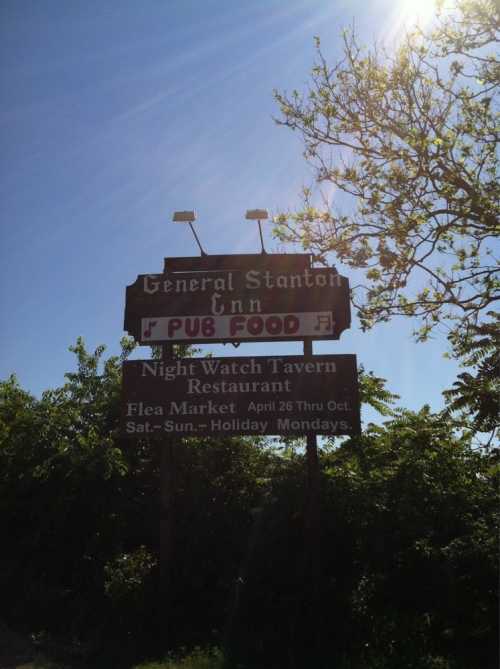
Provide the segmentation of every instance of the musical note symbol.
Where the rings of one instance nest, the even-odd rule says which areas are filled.
[[[317,314],[317,322],[314,328],[314,331],[329,332],[332,330],[331,314],[326,315],[322,314]]]
[[[150,321],[149,320],[147,329],[144,332],[144,338],[148,338],[151,337],[152,332],[152,328],[157,325],[157,321]]]

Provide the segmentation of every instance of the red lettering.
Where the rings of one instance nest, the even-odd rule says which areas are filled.
[[[264,325],[263,319],[259,316],[253,316],[248,320],[247,325],[248,332],[253,335],[261,335]]]
[[[190,318],[186,318],[185,328],[186,334],[190,337],[197,337],[200,327],[200,319],[197,317],[192,319]]]
[[[260,315],[255,315],[248,317],[242,315],[230,317],[230,336],[233,337],[239,334],[243,337],[248,336],[259,336],[268,334],[270,336],[278,336],[282,333],[286,335],[295,335],[300,329],[300,319],[291,313],[285,316],[277,315],[271,315],[267,317]]]
[[[276,316],[270,316],[266,321],[266,328],[269,333],[273,335],[277,335],[281,333],[283,328],[283,324],[281,318]]]
[[[287,315],[284,319],[284,334],[290,335],[291,334],[295,334],[299,329],[300,325],[300,321],[296,316],[292,315]]]
[[[174,335],[177,330],[181,327],[182,323],[182,321],[178,318],[171,318],[168,323],[168,337],[170,338],[174,338]]]
[[[203,318],[201,323],[202,331],[203,336],[209,337],[213,337],[215,334],[215,322],[213,317],[208,316]]]
[[[243,316],[235,316],[231,318],[230,323],[230,335],[233,336],[243,329],[243,326],[245,321],[245,317]]]

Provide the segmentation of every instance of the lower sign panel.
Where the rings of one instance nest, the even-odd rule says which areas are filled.
[[[310,433],[325,435],[351,435],[360,433],[360,422],[356,355],[319,355],[314,357],[292,356],[181,359],[164,361],[127,361],[123,366],[122,432],[126,436],[134,437],[175,435],[194,436],[223,435],[304,435]]]

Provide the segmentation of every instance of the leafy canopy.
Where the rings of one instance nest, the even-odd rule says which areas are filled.
[[[463,358],[462,366],[466,368],[458,377],[452,387],[443,393],[448,403],[447,414],[456,414],[475,431],[491,432],[490,443],[493,439],[494,433],[500,422],[500,360],[499,356],[500,346],[500,313],[489,312],[490,319],[476,326],[471,326],[466,336],[455,334],[450,337],[453,345],[456,357]]]
[[[174,473],[172,578],[168,601],[158,587],[158,530],[163,513],[159,501],[161,442],[130,442],[119,437],[121,365],[134,346],[128,338],[122,339],[122,355],[105,359],[103,346],[89,352],[80,338],[72,348],[77,362],[62,387],[46,391],[39,400],[21,388],[14,377],[0,382],[0,512],[5,540],[0,553],[1,616],[9,625],[33,632],[38,641],[67,641],[72,660],[84,653],[87,666],[128,666],[138,654],[149,657],[184,646],[212,644],[226,639],[234,666],[275,667],[365,666],[419,668],[497,666],[497,627],[498,452],[473,449],[469,430],[458,430],[454,419],[425,407],[419,413],[393,407],[396,399],[382,379],[361,369],[359,375],[361,401],[388,417],[383,426],[369,424],[362,435],[346,439],[336,449],[323,449],[319,456],[320,532],[319,593],[311,616],[311,561],[305,526],[307,491],[305,455],[264,448],[255,438],[184,438],[178,441],[170,464]],[[317,649],[303,641],[306,634],[318,639]],[[477,341],[491,338],[486,330],[477,333]],[[467,354],[476,359],[478,352],[472,348]]]
[[[344,32],[342,59],[330,67],[317,43],[317,62],[313,68],[308,92],[274,93],[281,112],[278,123],[300,132],[318,184],[334,186],[334,200],[342,203],[343,211],[325,201],[323,207],[313,207],[310,192],[306,189],[302,211],[277,216],[275,232],[281,241],[298,243],[324,261],[330,251],[349,267],[361,269],[365,280],[352,295],[364,330],[395,315],[415,316],[419,323],[418,337],[424,340],[437,324],[447,319],[455,334],[470,324],[475,325],[499,295],[499,281],[492,243],[499,230],[500,190],[497,155],[499,112],[497,92],[500,78],[498,55],[500,9],[495,0],[457,0],[455,10],[438,14],[436,25],[428,34],[417,28],[392,52],[380,46],[369,49],[359,46],[354,32]]]

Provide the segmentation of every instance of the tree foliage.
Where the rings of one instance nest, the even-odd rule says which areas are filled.
[[[313,666],[407,667],[427,669],[438,666],[494,667],[495,651],[496,590],[495,581],[497,541],[490,528],[498,526],[498,467],[491,458],[471,449],[468,434],[454,434],[453,423],[425,407],[419,412],[400,410],[383,426],[371,426],[361,437],[348,440],[337,449],[324,452],[321,457],[321,591],[315,603],[314,629],[323,651]],[[310,618],[310,575],[307,571],[307,538],[303,530],[304,508],[300,501],[304,488],[303,462],[297,453],[272,481],[270,498],[262,513],[251,566],[240,589],[240,604],[235,629],[237,652],[253,659],[253,666],[311,666],[313,649],[304,639]],[[287,649],[287,662],[280,665],[283,649]]]
[[[255,439],[183,438],[175,443],[174,538],[171,585],[168,600],[158,595],[161,442],[122,440],[118,430],[122,360],[130,353],[131,343],[124,339],[122,355],[105,360],[102,346],[90,354],[80,339],[73,348],[78,363],[65,384],[36,398],[23,390],[14,377],[0,383],[0,508],[4,541],[0,558],[1,619],[17,629],[50,641],[60,654],[62,638],[72,652],[84,653],[90,665],[127,667],[137,658],[186,646],[225,644],[234,667],[374,666],[423,669],[496,666],[495,625],[497,568],[498,468],[494,453],[472,450],[469,431],[455,432],[456,421],[442,413],[434,414],[426,407],[417,413],[394,408],[395,396],[386,389],[384,379],[360,371],[361,398],[389,417],[384,426],[368,425],[362,435],[319,453],[321,503],[319,589],[311,609],[310,553],[307,527],[307,479],[305,457],[301,451],[272,449]],[[165,628],[166,608],[173,612]]]
[[[324,261],[332,251],[343,264],[362,270],[365,280],[353,294],[363,328],[401,314],[419,319],[418,337],[424,339],[439,322],[452,321],[455,334],[478,321],[499,295],[498,260],[493,253],[493,240],[499,231],[500,191],[497,148],[498,140],[500,65],[498,61],[500,10],[496,0],[457,0],[454,11],[441,13],[432,31],[415,30],[394,50],[376,46],[370,50],[360,46],[353,31],[344,32],[342,59],[330,66],[317,43],[317,62],[313,68],[308,92],[274,93],[281,112],[278,123],[302,133],[306,156],[314,166],[317,183],[333,187],[333,205],[313,206],[311,193],[306,190],[303,210],[277,217],[276,234],[281,240],[298,243]]]
[[[468,369],[460,373],[452,388],[443,392],[448,402],[447,413],[452,414],[458,414],[466,425],[470,425],[475,431],[491,433],[491,440],[500,423],[500,313],[489,312],[490,320],[485,321],[478,325],[471,325],[467,333],[452,334],[450,338],[454,347],[456,356],[462,359],[462,365]]]
[[[383,416],[389,416],[393,414],[393,406],[400,397],[386,388],[386,379],[377,376],[372,372],[366,372],[362,364],[358,371],[358,378],[360,403],[370,406]]]

